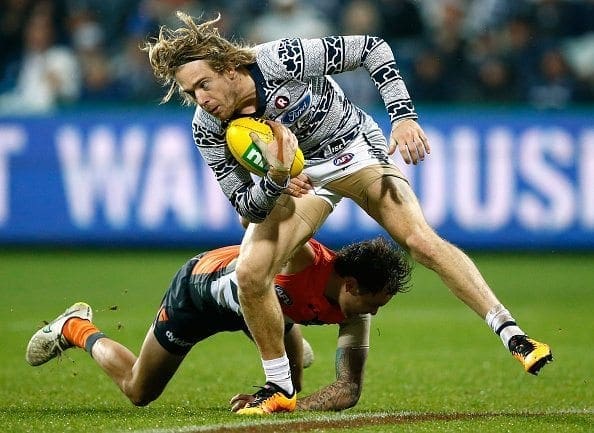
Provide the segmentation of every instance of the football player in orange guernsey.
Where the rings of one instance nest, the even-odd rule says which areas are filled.
[[[535,374],[553,358],[549,346],[528,337],[508,310],[495,295],[473,262],[463,251],[440,237],[427,223],[413,190],[391,156],[397,148],[405,163],[419,164],[430,154],[430,147],[389,45],[377,36],[334,36],[312,39],[287,38],[254,46],[241,45],[222,38],[215,26],[219,18],[197,24],[188,14],[177,12],[183,25],[177,29],[162,27],[159,36],[145,45],[154,74],[169,89],[162,101],[167,102],[177,90],[185,102],[196,105],[192,126],[194,140],[202,156],[213,172],[223,191],[241,216],[251,222],[242,241],[237,265],[238,297],[247,324],[260,352],[267,380],[282,389],[289,400],[295,398],[283,341],[282,311],[274,292],[274,278],[288,258],[318,230],[338,202],[344,197],[353,200],[384,228],[417,261],[436,272],[451,292],[483,319],[526,371]],[[266,175],[254,183],[249,172],[233,158],[225,142],[225,128],[229,121],[240,116],[251,116],[269,121],[276,139],[263,148],[270,167]],[[372,117],[349,100],[331,75],[364,68],[379,91],[392,125],[388,141]],[[305,168],[301,176],[290,182],[289,170],[298,145],[305,157]],[[264,405],[276,395],[264,387],[253,404]]]
[[[191,348],[200,341],[219,332],[242,330],[248,332],[239,305],[236,266],[240,246],[230,246],[199,254],[184,264],[174,277],[143,343],[138,357],[121,344],[105,336],[94,324],[91,307],[83,302],[76,303],[63,314],[35,333],[28,344],[26,358],[31,365],[41,365],[71,347],[84,348],[136,406],[146,405],[159,396]],[[291,363],[293,386],[298,391],[301,387],[303,360],[303,340],[298,325],[338,324],[339,328],[336,358],[336,381],[297,402],[297,408],[305,410],[341,410],[355,405],[361,393],[364,367],[369,347],[370,318],[397,293],[407,290],[410,274],[410,265],[403,251],[382,238],[353,244],[335,252],[312,239],[299,248],[274,279],[275,289],[285,317],[285,342]],[[289,398],[273,382],[264,386],[276,397],[265,405],[255,404],[260,395],[237,395],[231,399],[231,409],[259,413],[260,409],[269,412],[293,410],[297,400]]]

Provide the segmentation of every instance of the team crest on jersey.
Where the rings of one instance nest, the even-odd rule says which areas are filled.
[[[289,105],[290,101],[288,97],[284,96],[280,95],[282,96],[277,96],[275,100],[275,107],[278,109],[284,110]]]
[[[352,153],[347,153],[337,157],[333,160],[333,164],[336,166],[340,166],[348,163],[354,158],[354,154]]]
[[[292,301],[290,297],[286,292],[283,287],[277,284],[274,285],[274,286],[277,296],[278,297],[280,302],[285,305],[292,305]]]

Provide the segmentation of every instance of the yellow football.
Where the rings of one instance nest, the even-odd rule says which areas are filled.
[[[261,120],[250,117],[241,117],[230,122],[226,131],[226,139],[227,145],[231,153],[238,162],[249,171],[259,176],[264,176],[268,169],[268,163],[255,143],[251,140],[250,133],[255,132],[265,144],[271,142],[274,138],[271,128],[266,123]],[[304,167],[304,157],[302,151],[298,147],[290,172],[291,177],[294,177],[301,173]]]

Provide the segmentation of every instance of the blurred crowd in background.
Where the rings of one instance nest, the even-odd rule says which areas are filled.
[[[220,32],[229,39],[252,44],[285,37],[366,34],[382,36],[391,46],[415,104],[465,104],[520,105],[553,110],[594,104],[594,0],[261,0],[0,0],[0,115],[44,113],[63,107],[104,104],[157,104],[164,92],[154,79],[146,55],[139,48],[143,41],[157,34],[160,25],[180,26],[174,11],[182,10],[194,16],[209,19],[221,13]],[[336,76],[351,98],[365,107],[380,103],[378,94],[364,70]]]

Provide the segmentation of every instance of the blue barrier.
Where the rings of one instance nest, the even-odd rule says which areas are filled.
[[[146,245],[165,244],[186,246],[240,242],[242,232],[235,214],[194,147],[190,131],[191,110],[143,109],[131,111],[85,111],[38,118],[0,118],[0,244],[50,243]],[[419,166],[406,166],[395,156],[417,193],[428,221],[445,237],[455,243],[467,248],[594,248],[594,111],[549,113],[520,111],[482,110],[422,110],[421,122],[432,144],[432,154]],[[383,233],[377,224],[348,200],[342,200],[317,237],[331,244],[338,244],[366,238]],[[381,112],[378,116],[387,132],[388,126],[386,118]]]

